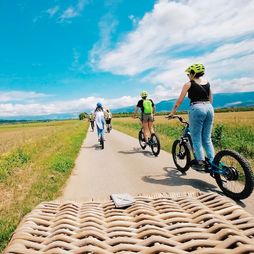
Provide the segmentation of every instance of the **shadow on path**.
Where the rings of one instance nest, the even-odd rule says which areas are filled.
[[[133,149],[131,150],[122,151],[118,151],[118,153],[129,155],[130,154],[135,154],[139,153],[142,154],[147,157],[156,157],[151,153],[153,152],[143,150],[140,148],[133,147]]]
[[[102,146],[98,143],[99,144],[95,144],[91,146],[81,146],[81,148],[88,149],[101,150],[102,150],[101,147]]]
[[[192,179],[188,178],[188,179],[181,177],[186,175],[186,173],[182,173],[174,168],[170,167],[164,167],[163,170],[167,173],[164,175],[155,175],[145,176],[141,179],[145,182],[149,182],[148,183],[165,185],[170,186],[183,186],[183,192],[184,190],[184,186],[188,185],[192,187],[201,191],[207,192],[211,191],[216,192],[220,194],[223,194],[216,188],[218,187],[214,185],[202,180],[202,175],[200,174],[201,179],[197,179],[193,178]]]
[[[91,146],[81,146],[81,148],[91,149],[97,147],[97,144],[95,144]]]

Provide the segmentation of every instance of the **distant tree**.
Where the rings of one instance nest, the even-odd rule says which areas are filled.
[[[79,115],[79,120],[83,120],[87,117],[87,113],[83,112],[82,111]]]

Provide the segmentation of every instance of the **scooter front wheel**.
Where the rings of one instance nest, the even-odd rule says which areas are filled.
[[[143,131],[141,130],[140,129],[138,137],[139,141],[139,143],[142,149],[144,150],[146,147],[146,143]]]
[[[101,149],[104,149],[104,139],[101,135],[100,140]]]
[[[183,173],[187,171],[190,168],[191,156],[189,149],[186,144],[182,142],[179,140],[175,140],[172,146],[172,152],[173,160],[177,169]]]

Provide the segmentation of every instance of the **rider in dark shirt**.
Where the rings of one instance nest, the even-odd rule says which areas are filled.
[[[204,64],[193,64],[185,70],[188,76],[190,81],[183,85],[182,91],[170,115],[174,115],[176,111],[180,106],[183,100],[187,93],[190,100],[190,109],[189,114],[190,130],[192,139],[196,162],[191,168],[202,171],[204,168],[204,161],[205,159],[203,151],[203,147],[209,160],[213,160],[214,156],[214,149],[211,138],[212,128],[214,116],[214,112],[212,104],[212,96],[209,82],[202,78],[205,72]]]
[[[154,115],[155,111],[155,107],[154,103],[151,99],[147,99],[148,94],[146,91],[142,91],[141,94],[140,93],[142,99],[138,101],[138,102],[135,108],[134,115],[136,116],[138,109],[142,110],[141,111],[141,120],[144,133],[144,136],[147,143],[149,143],[149,139],[151,134],[154,133],[153,127]]]

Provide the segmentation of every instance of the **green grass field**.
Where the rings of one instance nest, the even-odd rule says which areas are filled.
[[[1,197],[0,202],[0,252],[4,249],[14,231],[22,218],[38,204],[43,201],[49,200],[53,200],[60,196],[63,188],[74,166],[75,160],[88,130],[88,122],[71,120],[54,122],[4,125],[0,125],[0,193]],[[254,165],[254,111],[244,112],[216,113],[213,135],[216,150],[224,148],[234,149],[242,154]],[[159,135],[163,150],[171,151],[172,142],[180,135],[182,127],[177,120],[166,120],[164,116],[156,116],[155,127],[156,131]],[[132,136],[137,137],[140,126],[139,119],[127,118],[114,118],[112,122],[114,128],[119,130]],[[188,115],[183,115],[186,119]]]
[[[82,142],[86,135],[88,127],[88,122],[71,120],[69,121],[63,121],[40,123],[5,125],[0,126],[1,153],[0,158],[0,193],[1,197],[0,202],[0,252],[3,250],[10,239],[11,235],[24,215],[31,211],[36,205],[43,201],[55,199],[61,195],[61,191],[74,166],[75,160],[80,149]]]
[[[239,112],[217,113],[215,115],[215,121],[213,131],[213,140],[215,147],[217,151],[224,148],[229,148],[237,151],[246,157],[250,162],[253,168],[254,164],[254,111],[250,111],[248,112]],[[154,123],[155,127],[155,130],[159,135],[162,147],[165,151],[171,152],[171,149],[173,141],[178,138],[181,133],[182,126],[176,119],[170,120],[165,119],[165,116],[157,116]],[[135,137],[138,137],[138,132],[140,128],[140,124],[139,120],[128,117],[129,118],[117,118],[113,119],[113,128]],[[188,115],[182,115],[187,121]]]

